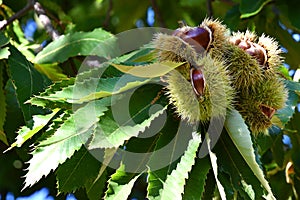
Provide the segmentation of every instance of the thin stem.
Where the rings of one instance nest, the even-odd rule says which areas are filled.
[[[46,31],[50,36],[53,39],[51,40],[55,40],[60,36],[58,32],[58,31],[53,28],[51,21],[47,15],[46,16],[46,11],[44,9],[41,5],[40,3],[36,2],[34,5],[34,9],[36,13],[37,14],[40,21],[43,25]]]
[[[26,5],[23,9],[19,10],[19,11],[9,18],[10,19],[0,21],[0,30],[3,30],[5,28],[15,20],[18,19],[28,12],[28,11],[32,9],[35,3],[35,0],[27,0],[27,4]]]
[[[103,27],[108,27],[110,21],[111,13],[111,12],[113,8],[113,4],[112,0],[109,0],[108,10],[107,8],[107,10],[105,19],[103,23]]]
[[[212,1],[213,0],[208,0],[206,1],[207,13],[208,17],[213,17]]]
[[[156,0],[150,0],[151,2],[152,7],[155,13],[155,14],[157,17],[158,22],[161,27],[166,27],[165,23],[163,19],[160,11],[158,6],[156,2]]]

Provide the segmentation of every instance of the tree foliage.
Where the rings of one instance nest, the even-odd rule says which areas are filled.
[[[109,0],[65,1],[17,1],[1,1],[0,66],[0,149],[6,152],[1,156],[0,185],[0,192],[4,194],[11,191],[18,195],[28,194],[43,185],[49,187],[53,195],[60,194],[57,198],[64,198],[64,194],[73,193],[80,199],[128,199],[132,198],[145,199],[209,199],[213,196],[223,199],[286,199],[299,197],[300,159],[299,111],[297,107],[299,102],[300,87],[299,80],[300,19],[297,1],[244,0],[232,1],[191,0],[165,1]],[[160,62],[151,41],[155,33],[169,30],[150,28],[145,36],[142,27],[161,27],[176,30],[181,19],[190,26],[197,26],[207,16],[220,19],[231,31],[244,31],[249,30],[274,37],[284,50],[285,65],[280,67],[281,76],[285,79],[284,84],[288,91],[288,99],[284,108],[277,111],[272,120],[273,124],[266,135],[253,136],[246,123],[236,109],[228,111],[220,137],[215,145],[211,146],[212,135],[208,134],[208,126],[203,122],[196,128],[178,117],[168,101],[163,78],[169,72],[186,64],[186,62]],[[33,19],[35,28],[31,35],[27,32]],[[199,153],[205,147],[209,150],[202,158]],[[53,31],[60,34],[59,38],[53,37]],[[140,27],[135,32],[125,31]],[[151,13],[155,15],[151,22]]]

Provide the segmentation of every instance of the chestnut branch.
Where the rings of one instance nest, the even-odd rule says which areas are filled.
[[[52,39],[53,40],[57,39],[59,36],[59,35],[58,31],[53,28],[51,21],[47,15],[44,9],[39,2],[37,2],[34,0],[27,0],[27,3],[25,7],[17,12],[12,16],[6,20],[4,20],[0,21],[0,30],[3,30],[15,20],[20,18],[33,8],[38,17],[40,21],[44,27],[47,33]]]
[[[13,21],[20,18],[30,10],[32,9],[35,3],[35,0],[27,0],[27,4],[26,5],[23,9],[19,10],[19,11],[9,18],[10,19],[0,21],[0,30],[3,30],[6,26],[10,25]]]

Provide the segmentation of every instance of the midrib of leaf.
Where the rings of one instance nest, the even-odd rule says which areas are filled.
[[[65,188],[63,187],[68,183],[70,179],[78,168],[81,162],[85,156],[88,152],[87,150],[85,153],[84,151],[84,153],[76,165],[72,170],[71,168],[71,172],[65,181],[65,184],[62,185],[61,188]]]
[[[103,42],[103,40],[101,40],[93,38],[83,38],[81,39],[67,43],[64,43],[64,45],[62,45],[59,47],[53,50],[48,52],[49,53],[46,53],[39,57],[39,60],[43,59],[43,58],[48,56],[56,52],[57,52],[62,49],[66,47],[67,46],[74,44],[79,43],[83,41],[88,41]],[[106,38],[109,39],[111,38]]]

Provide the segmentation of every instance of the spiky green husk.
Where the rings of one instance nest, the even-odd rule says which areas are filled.
[[[239,91],[246,92],[255,85],[256,82],[261,81],[263,80],[263,76],[261,67],[258,64],[256,60],[252,58],[249,54],[245,53],[242,49],[231,44],[227,44],[226,51],[223,52],[223,58],[225,61],[226,65],[228,65],[228,69],[232,78],[233,87],[237,90]]]
[[[236,107],[243,117],[247,123],[248,123],[253,134],[256,135],[259,133],[267,133],[267,129],[271,126],[271,119],[264,114],[260,108],[261,105],[263,105],[276,110],[283,108],[287,99],[287,90],[284,85],[283,81],[273,74],[273,76],[269,75],[264,76],[264,81],[256,83],[254,87],[247,93],[240,93],[238,97]]]
[[[177,62],[187,61],[190,62],[196,60],[197,55],[193,47],[186,42],[184,41],[180,38],[176,36],[168,35],[160,33],[154,36],[153,45],[154,43],[155,48],[158,53],[158,57],[160,61],[165,61],[167,60]]]
[[[225,117],[227,108],[232,109],[232,102],[234,95],[234,91],[231,85],[230,78],[227,71],[222,62],[215,60],[208,56],[206,56],[196,62],[198,66],[203,66],[202,70],[206,81],[205,84],[205,88],[203,96],[197,97],[194,92],[191,84],[184,76],[176,71],[170,72],[166,77],[167,86],[169,99],[172,104],[176,107],[176,111],[181,117],[191,123],[200,121],[202,122],[209,121],[211,117]]]
[[[228,38],[230,34],[230,32],[225,25],[222,24],[219,20],[215,20],[208,18],[207,18],[203,20],[203,21],[200,25],[200,27],[206,27],[210,29],[213,37],[209,48],[208,49],[208,53],[209,53],[214,57],[220,56],[221,53],[225,50],[224,47],[224,43],[227,43]]]
[[[266,51],[268,59],[267,61],[268,69],[275,72],[278,72],[279,67],[283,64],[283,57],[279,56],[282,52],[277,42],[272,38],[263,34],[263,35],[259,37],[257,44],[263,47]]]

